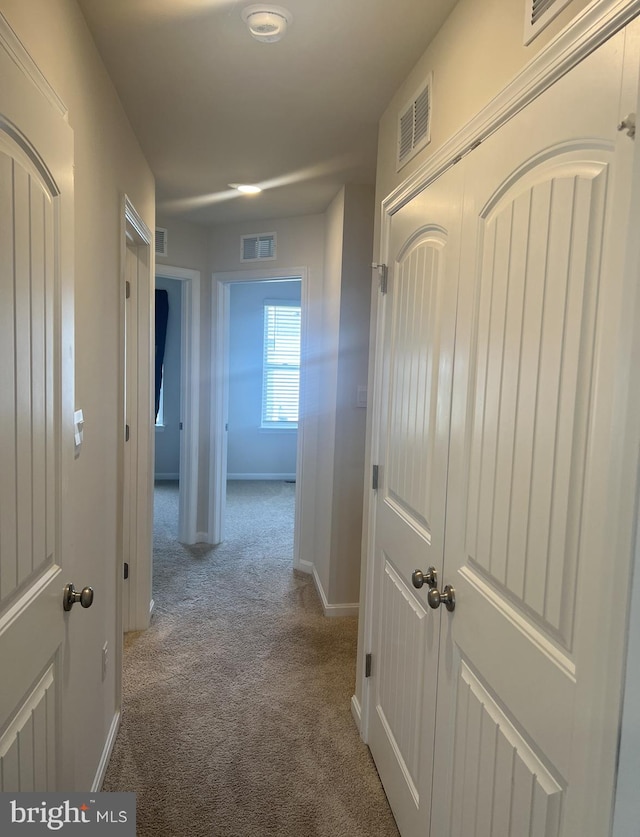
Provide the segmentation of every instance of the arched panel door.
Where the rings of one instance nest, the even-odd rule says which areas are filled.
[[[73,752],[64,748],[63,724],[70,644],[63,607],[63,589],[70,571],[69,504],[65,503],[74,453],[73,414],[73,135],[54,98],[17,43],[10,54],[4,48],[5,32],[0,44],[0,297],[0,669],[3,673],[0,694],[0,790],[5,792],[73,789]],[[19,67],[17,56],[24,56],[24,67]]]
[[[384,363],[379,443],[379,485],[376,505],[374,643],[369,744],[384,786],[403,835],[426,835],[430,814],[440,618],[427,604],[428,583],[418,588],[412,583],[412,573],[433,567],[440,578],[442,574],[452,377],[460,243],[461,166],[457,166],[392,217],[388,290],[384,303]]]

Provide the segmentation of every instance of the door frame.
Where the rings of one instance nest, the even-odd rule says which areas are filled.
[[[462,157],[469,153],[497,129],[640,13],[640,0],[594,0],[527,65],[513,79],[495,98],[411,175],[382,201],[379,261],[388,265],[391,221],[393,215]],[[365,663],[365,655],[372,651],[374,643],[373,626],[375,555],[374,549],[376,492],[370,488],[365,503],[363,526],[364,554],[361,595],[364,612],[364,629],[358,649],[357,678],[360,694],[352,697],[352,713],[359,724],[361,736],[366,743],[368,738],[371,698]],[[373,294],[371,322],[376,324],[372,338],[372,355],[370,359],[369,390],[373,392],[372,411],[367,430],[368,442],[367,474],[378,461],[379,427],[378,417],[381,409],[382,327],[384,320],[385,296]],[[640,621],[632,612],[632,626]]]
[[[213,296],[215,332],[211,342],[212,401],[210,426],[209,519],[211,543],[220,543],[224,537],[224,520],[226,500],[227,434],[229,387],[229,285],[242,282],[301,280],[301,354],[299,402],[300,406],[297,436],[295,508],[293,567],[309,573],[308,562],[301,560],[301,544],[304,540],[302,530],[304,493],[303,488],[306,435],[305,430],[305,397],[307,390],[307,364],[309,340],[309,304],[308,270],[305,266],[287,269],[259,269],[213,273]]]
[[[153,467],[154,436],[152,429],[153,379],[151,374],[153,357],[154,271],[153,236],[126,193],[122,198],[121,219],[120,317],[119,412],[121,419],[118,430],[119,469],[118,542],[120,546],[116,562],[116,605],[117,645],[116,654],[117,688],[116,704],[118,711],[121,705],[122,630],[142,630],[148,627],[153,607],[151,578]],[[139,360],[136,396],[128,406],[126,402],[126,326],[136,323],[132,339]],[[126,265],[127,247],[133,241],[139,249],[138,262],[140,270],[136,297],[138,307],[127,316]],[[126,469],[126,422],[137,439],[137,457],[131,472]],[[129,599],[124,596],[123,564],[125,539],[129,546]],[[126,514],[125,504],[134,491],[137,504],[133,515]],[[141,407],[148,404],[148,415],[146,421]]]
[[[183,544],[195,544],[199,540],[197,525],[199,431],[200,379],[200,319],[201,273],[197,270],[156,263],[155,278],[168,278],[181,282],[181,351],[180,412],[182,427],[180,438],[178,539]]]

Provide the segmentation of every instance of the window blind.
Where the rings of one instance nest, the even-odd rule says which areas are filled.
[[[264,336],[262,422],[262,427],[297,427],[298,415],[300,365],[300,334],[301,310],[299,306],[278,302],[280,303],[264,303]]]

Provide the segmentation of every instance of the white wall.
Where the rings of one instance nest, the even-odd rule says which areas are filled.
[[[84,441],[80,457],[73,463],[71,489],[75,525],[71,537],[78,562],[82,565],[82,578],[74,579],[75,584],[91,584],[95,590],[94,604],[84,619],[69,619],[68,627],[76,661],[66,674],[76,710],[76,729],[82,731],[82,745],[75,749],[76,790],[90,788],[116,708],[115,650],[117,633],[115,596],[116,568],[121,566],[122,556],[117,535],[120,497],[118,435],[120,428],[119,402],[121,223],[123,194],[127,193],[148,227],[154,228],[155,194],[153,177],[105,70],[75,0],[0,0],[0,9],[46,77],[69,109],[69,122],[74,132],[75,158],[75,270],[76,404],[85,411]],[[111,663],[103,683],[101,676],[101,648],[108,641]]]
[[[325,295],[322,324],[323,350],[321,363],[322,399],[318,416],[318,448],[321,453],[318,465],[318,482],[324,489],[317,496],[316,552],[315,568],[324,603],[337,612],[357,604],[359,591],[365,440],[365,410],[356,405],[357,387],[366,385],[368,348],[374,196],[372,187],[348,185],[340,191],[327,210],[325,233]]]
[[[229,479],[265,478],[269,477],[295,479],[296,470],[297,429],[261,429],[262,410],[264,306],[265,301],[286,300],[300,303],[300,281],[282,282],[243,282],[230,284],[229,373],[229,413],[227,475]]]
[[[179,475],[180,461],[181,368],[181,351],[182,281],[161,276],[161,266],[156,269],[156,289],[168,291],[169,309],[163,371],[163,425],[155,429],[155,479],[177,479]]]

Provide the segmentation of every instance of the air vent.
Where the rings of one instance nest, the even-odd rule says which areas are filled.
[[[401,110],[398,121],[397,171],[420,150],[430,142],[430,133],[432,102],[432,76],[430,75],[426,82]]]
[[[570,0],[526,0],[525,13],[525,26],[524,41],[525,45],[529,44],[559,13],[563,9],[567,6]]]
[[[241,237],[241,250],[240,255],[241,261],[274,260],[276,257],[276,233],[264,233],[258,234],[245,235]]]
[[[164,228],[155,228],[155,251],[156,255],[164,256],[168,256],[167,249],[167,235],[168,231]]]

